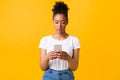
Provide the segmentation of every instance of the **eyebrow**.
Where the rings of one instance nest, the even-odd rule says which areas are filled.
[[[64,20],[66,19],[62,20],[62,21],[66,21]],[[54,21],[58,21],[60,20],[56,20]]]

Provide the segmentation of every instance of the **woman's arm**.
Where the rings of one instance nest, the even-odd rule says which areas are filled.
[[[80,49],[78,48],[79,49],[74,49],[73,52],[73,57],[70,57],[68,54],[67,59],[69,68],[74,71],[77,70],[78,66],[79,61],[78,63],[79,59],[79,53]]]
[[[41,48],[40,51],[40,66],[42,70],[46,70],[48,67],[49,60],[46,55],[46,50]]]
[[[47,55],[46,53],[46,49],[42,49],[41,47],[40,52],[40,66],[43,71],[44,71],[49,68],[49,60],[56,59],[57,57],[54,51],[50,51]]]

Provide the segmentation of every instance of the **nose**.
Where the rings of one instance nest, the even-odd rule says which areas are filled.
[[[58,25],[60,28],[62,27],[62,23],[60,21]]]

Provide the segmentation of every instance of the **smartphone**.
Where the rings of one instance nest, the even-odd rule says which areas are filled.
[[[62,51],[62,45],[58,44],[54,45],[54,51],[55,51],[57,50]]]

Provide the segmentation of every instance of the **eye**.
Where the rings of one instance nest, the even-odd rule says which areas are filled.
[[[56,24],[58,24],[58,21],[53,22]]]
[[[63,21],[62,20],[62,24],[65,24],[67,22]]]

